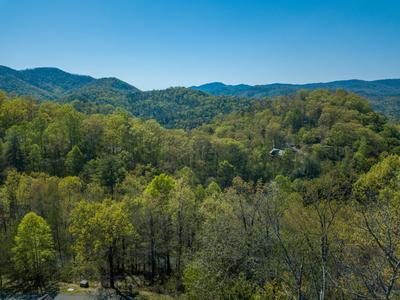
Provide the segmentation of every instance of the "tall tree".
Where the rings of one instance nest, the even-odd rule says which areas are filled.
[[[99,159],[98,164],[97,177],[101,184],[105,187],[110,191],[111,195],[114,195],[115,188],[118,183],[122,182],[125,176],[125,172],[126,172],[124,164],[120,157],[116,155],[112,155]]]
[[[79,174],[83,167],[84,161],[84,157],[80,149],[76,144],[68,153],[66,156],[65,165],[66,172],[70,175],[75,176],[79,175]]]
[[[117,258],[124,259],[124,253],[121,253],[123,243],[128,239],[135,237],[136,232],[129,220],[125,205],[122,203],[114,202],[108,199],[100,203],[90,203],[83,200],[74,208],[72,213],[70,231],[74,238],[74,244],[73,248],[77,257],[78,263],[92,262],[96,264],[99,273],[103,276],[105,275],[108,279],[108,283],[111,288],[115,288],[115,276],[117,273]]]
[[[14,263],[17,277],[25,287],[36,289],[41,292],[48,284],[55,270],[55,257],[54,244],[50,228],[44,219],[33,212],[26,214],[19,224],[17,234],[15,238],[15,246],[13,250],[14,255],[12,259]]]
[[[153,178],[153,179],[147,187],[144,193],[144,199],[148,221],[150,256],[150,261],[152,277],[153,281],[157,272],[157,258],[162,258],[164,262],[164,270],[167,274],[171,272],[171,263],[170,258],[171,244],[171,219],[167,209],[169,200],[172,196],[172,192],[175,187],[175,180],[166,174],[162,174]]]

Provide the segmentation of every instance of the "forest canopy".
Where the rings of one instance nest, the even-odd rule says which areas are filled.
[[[182,111],[185,129],[166,129],[156,121],[140,119],[121,109],[101,113],[77,108],[85,102],[74,103],[36,102],[31,99],[0,94],[0,268],[0,290],[7,294],[17,290],[41,293],[52,288],[59,282],[76,282],[85,277],[100,282],[103,286],[126,292],[127,278],[141,276],[143,285],[173,295],[183,295],[189,299],[395,299],[399,297],[400,240],[399,233],[400,126],[372,110],[370,104],[361,97],[343,90],[303,91],[250,105],[245,100],[246,109],[225,110],[223,101],[221,115],[209,115],[208,122],[198,121],[193,110]],[[164,124],[179,122],[181,115],[177,113],[177,119],[165,119]],[[153,98],[167,99],[161,92],[154,92]]]

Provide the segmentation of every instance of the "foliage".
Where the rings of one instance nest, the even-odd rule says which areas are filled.
[[[289,95],[301,90],[311,90],[322,89],[333,90],[342,89],[356,93],[368,99],[375,110],[397,120],[399,119],[399,108],[398,104],[400,92],[400,79],[388,79],[386,80],[367,81],[359,80],[346,80],[323,83],[297,84],[275,84],[251,86],[242,84],[236,85],[227,85],[218,82],[205,84],[200,86],[194,86],[193,89],[209,93],[213,95],[235,96],[239,97],[254,98],[272,97]]]
[[[116,289],[136,276],[152,288],[177,293],[184,293],[191,299],[351,299],[356,298],[395,299],[399,297],[399,221],[400,127],[373,111],[364,99],[348,92],[319,90],[310,92],[304,91],[215,118],[212,122],[190,130],[166,129],[155,121],[138,119],[121,110],[100,114],[88,114],[77,111],[74,105],[49,102],[38,104],[28,99],[10,97],[0,94],[0,243],[0,287],[10,290],[18,278],[28,281],[27,290],[43,287],[53,273],[55,280],[77,281],[85,277]],[[167,92],[157,91],[147,93],[162,103],[172,94],[175,100],[164,104],[177,112],[178,119],[163,121],[199,124],[202,118],[181,117],[173,103],[198,107],[193,98],[200,94],[182,89],[172,89]],[[28,245],[34,236],[43,241],[41,254],[47,263],[34,270],[28,263],[34,247]],[[104,83],[115,88],[129,90],[127,86],[109,79]],[[210,97],[210,110],[215,103]],[[208,95],[201,94],[206,103]]]
[[[14,263],[16,271],[18,275],[18,279],[24,286],[36,288],[40,290],[46,287],[53,274],[55,257],[54,244],[50,228],[44,219],[33,212],[31,212],[25,215],[18,226],[18,230],[15,239],[15,246],[12,250],[13,254],[14,254],[12,259]]]
[[[124,239],[134,238],[135,232],[133,227],[129,220],[123,203],[114,203],[108,199],[100,203],[89,203],[81,200],[72,212],[70,231],[75,240],[73,247],[75,253],[77,257],[77,263],[85,265],[89,262],[93,262],[97,265],[100,274],[106,270],[107,277],[109,281],[110,287],[115,288],[114,281],[116,263],[116,259],[120,250],[120,244],[127,241]]]

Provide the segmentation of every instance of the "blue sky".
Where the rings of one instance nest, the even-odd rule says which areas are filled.
[[[244,83],[251,84],[261,84],[277,82],[300,83],[356,78],[368,80],[386,78],[400,78],[400,0],[346,0],[285,1],[233,0],[96,0],[0,0],[0,64],[20,69],[42,66],[55,66],[70,72],[91,75],[95,77],[115,76],[145,90],[163,88],[171,86],[189,86],[215,81],[220,81],[230,84]]]

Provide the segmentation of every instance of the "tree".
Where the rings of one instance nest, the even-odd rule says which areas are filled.
[[[171,271],[170,253],[171,247],[170,243],[172,238],[171,221],[171,217],[167,210],[169,201],[172,196],[172,193],[175,187],[175,182],[173,178],[165,174],[161,174],[158,176],[154,177],[144,192],[144,204],[147,216],[148,224],[148,234],[150,250],[150,260],[152,280],[154,280],[157,270],[157,257],[161,257],[164,262],[164,270],[168,275]]]
[[[43,163],[43,159],[40,148],[37,144],[33,144],[30,148],[29,154],[28,157],[28,170],[32,172],[37,172],[41,170]]]
[[[177,181],[175,192],[168,205],[169,211],[172,217],[172,221],[174,236],[174,246],[176,258],[176,264],[175,268],[176,276],[176,287],[179,292],[183,289],[182,279],[184,267],[183,262],[185,246],[189,246],[193,244],[193,239],[196,228],[195,229],[196,221],[196,213],[195,196],[193,192],[184,180],[183,178]]]
[[[64,127],[57,123],[50,123],[43,133],[44,149],[48,162],[48,173],[55,175],[62,175],[64,172],[64,163],[65,155],[70,151],[68,137]]]
[[[230,185],[232,181],[232,180],[235,176],[236,171],[234,166],[227,161],[225,160],[221,162],[220,162],[218,166],[218,172],[217,170],[218,178],[219,182],[222,187],[226,187]]]
[[[78,144],[81,138],[82,122],[83,115],[75,110],[71,105],[62,105],[57,111],[57,121],[63,129],[64,132],[66,133],[69,145],[69,149]]]
[[[201,250],[196,253],[190,263],[186,266],[184,274],[184,282],[190,298],[197,299],[254,299],[256,291],[256,282],[266,282],[273,271],[267,268],[270,260],[276,256],[271,250],[269,234],[263,230],[265,227],[260,218],[260,210],[262,203],[265,203],[264,186],[259,184],[248,183],[237,177],[233,181],[233,186],[221,193],[218,186],[213,182],[207,190],[207,198],[202,202],[200,210],[203,222],[198,235],[198,242]]]
[[[14,169],[10,169],[7,173],[6,180],[0,191],[1,195],[3,209],[4,213],[2,216],[4,229],[7,230],[7,220],[9,219],[12,221],[22,216],[20,215],[21,211],[20,205],[19,205],[17,197],[17,191],[19,183],[21,178],[21,174]]]
[[[218,111],[228,112],[234,100],[241,110],[232,114],[220,116],[211,122],[189,131],[163,128],[156,121],[138,119],[121,110],[111,107],[110,103],[118,104],[101,92],[105,105],[75,101],[74,106],[49,102],[38,105],[24,99],[0,98],[0,285],[7,289],[16,280],[35,275],[15,268],[13,248],[19,222],[31,210],[44,217],[51,230],[61,280],[77,279],[77,274],[102,281],[104,286],[119,286],[121,276],[141,274],[166,288],[184,289],[190,299],[261,299],[400,298],[400,272],[400,125],[387,123],[384,117],[374,113],[365,100],[343,91],[304,91],[295,95],[258,103],[250,109],[239,99],[219,99]],[[169,126],[188,127],[210,120],[214,115],[195,108],[194,95],[181,89],[171,89],[166,92],[150,92],[142,97],[162,105],[156,113],[143,99],[122,104],[145,117],[156,116]],[[214,107],[214,100],[203,94],[202,99],[207,107]],[[86,114],[76,111],[74,107],[94,113],[116,111],[110,114]],[[186,107],[177,114],[170,115],[177,103]],[[270,156],[272,147],[279,147],[282,155]],[[28,260],[19,259],[20,264],[28,264]],[[50,260],[44,267],[54,267]]]
[[[58,190],[60,198],[60,211],[57,217],[58,218],[56,223],[57,233],[57,240],[60,244],[59,246],[61,249],[60,253],[61,263],[64,263],[66,257],[70,256],[71,252],[70,248],[72,240],[70,235],[68,231],[71,221],[71,213],[73,209],[78,203],[81,198],[82,200],[82,184],[80,178],[72,176],[67,176],[60,180],[58,184]]]
[[[12,259],[14,263],[17,274],[16,275],[23,285],[31,288],[38,289],[41,293],[50,281],[55,269],[55,257],[54,244],[50,228],[44,219],[33,212],[26,214],[19,224],[17,234],[15,238],[15,246],[12,251],[14,255]]]
[[[79,174],[83,167],[84,161],[84,157],[81,151],[78,146],[74,145],[72,149],[66,156],[65,164],[66,172],[67,174],[75,176],[79,175]]]
[[[125,176],[125,167],[122,160],[118,156],[114,155],[110,155],[99,160],[97,174],[98,179],[103,186],[109,189],[110,192],[113,196],[115,188],[118,183],[122,182]]]
[[[109,198],[101,203],[90,203],[83,200],[77,205],[72,212],[70,231],[74,239],[73,249],[77,257],[77,262],[84,264],[87,262],[95,262],[100,275],[106,275],[110,287],[115,289],[115,276],[117,273],[117,260],[125,259],[124,254],[122,251],[124,242],[129,239],[135,238],[136,232],[133,226],[130,222],[124,203],[113,202]]]
[[[23,171],[26,166],[26,154],[22,140],[23,132],[18,126],[12,126],[7,132],[6,139],[5,137],[6,142],[5,153],[6,158],[9,165],[15,168],[19,171]]]
[[[396,155],[387,157],[379,163],[372,167],[369,172],[361,176],[354,185],[354,195],[358,202],[351,221],[355,224],[350,245],[356,245],[356,247],[347,247],[353,258],[351,266],[351,272],[365,287],[362,292],[374,298],[390,299],[399,297],[400,282],[399,278],[400,270],[400,221],[399,217],[400,211],[400,190],[399,186],[400,174],[400,157]],[[367,256],[368,260],[362,259]]]

